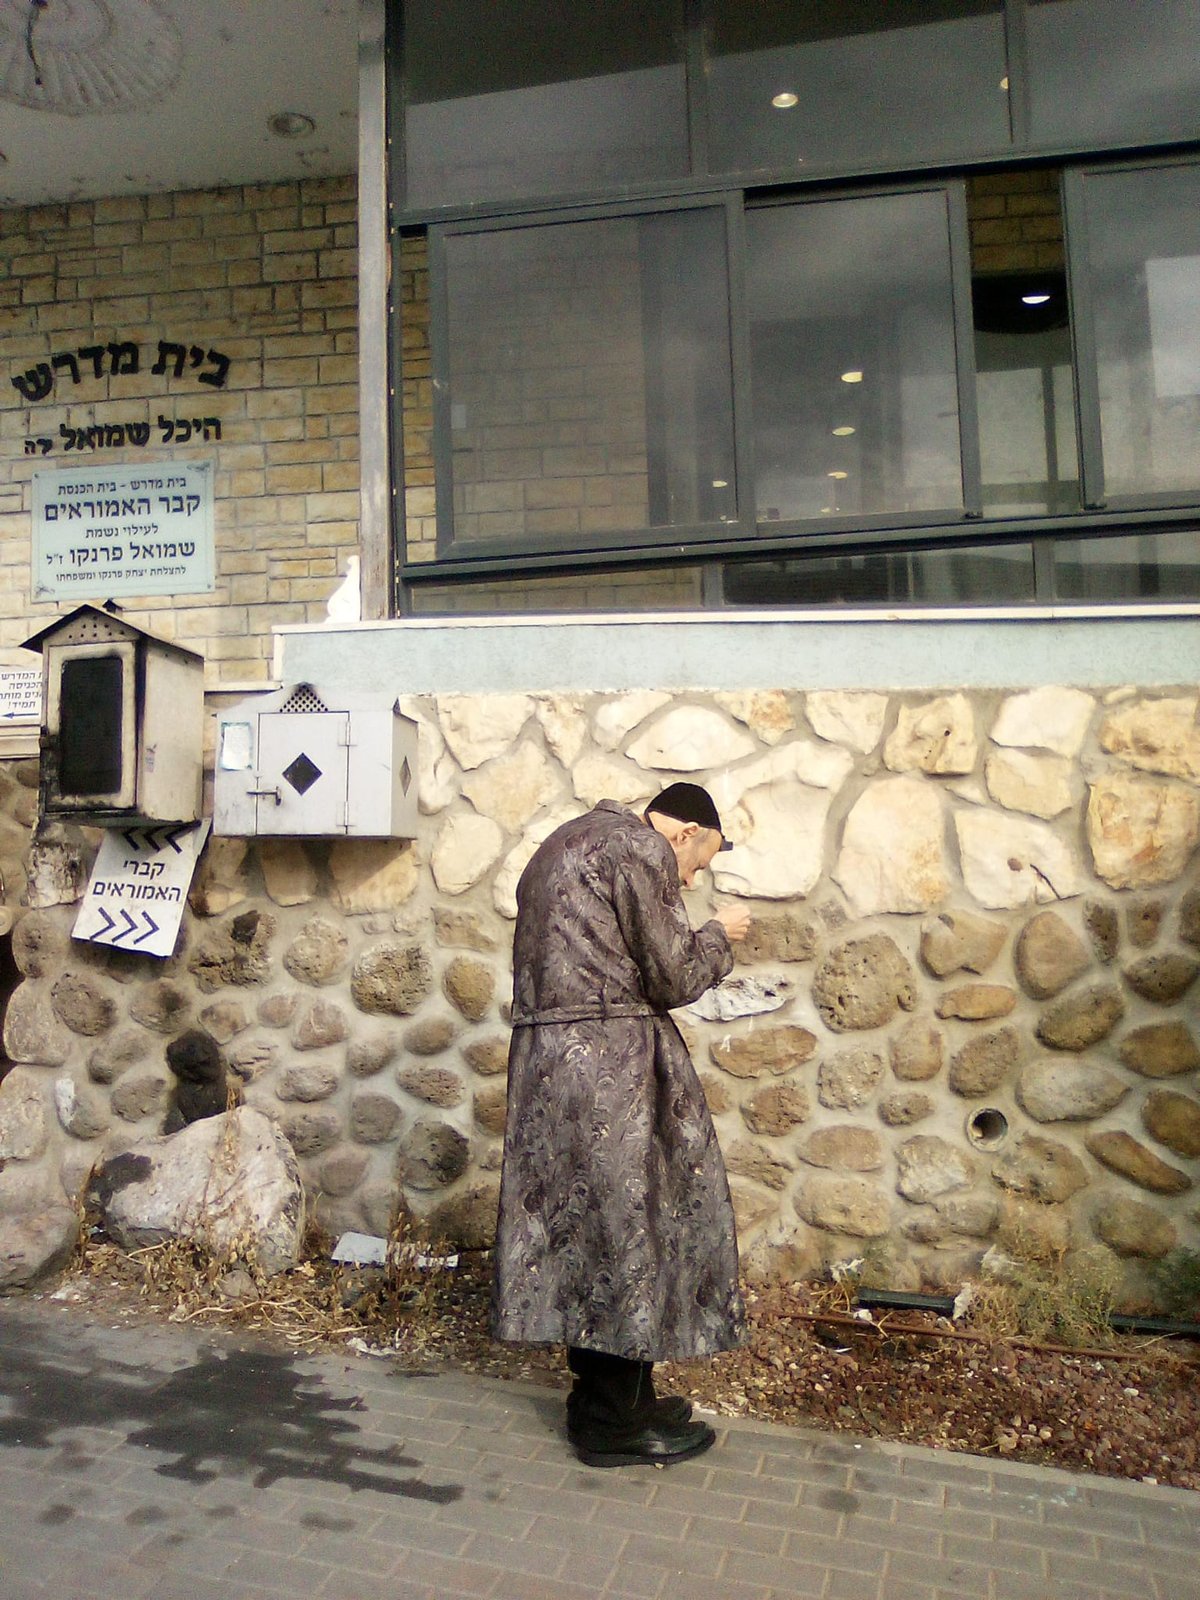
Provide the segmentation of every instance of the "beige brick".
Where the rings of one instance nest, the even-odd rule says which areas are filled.
[[[319,493],[306,496],[305,513],[307,521],[323,521],[353,519],[357,517],[359,506],[358,494],[349,493]]]
[[[356,355],[333,355],[319,357],[319,382],[324,384],[358,383],[358,361]]]
[[[322,472],[319,464],[302,464],[282,467],[268,467],[266,474],[266,486],[268,494],[287,493],[308,493],[321,490],[322,484]]]
[[[357,459],[337,462],[326,462],[322,469],[322,488],[327,491],[357,490],[360,482],[359,466]]]
[[[306,409],[311,414],[352,411],[357,413],[358,401],[358,386],[354,385],[326,385],[310,391],[306,397]]]

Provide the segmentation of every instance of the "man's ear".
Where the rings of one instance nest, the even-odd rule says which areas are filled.
[[[685,822],[681,826],[677,835],[677,839],[681,842],[689,841],[697,837],[702,830],[701,825],[695,822]]]

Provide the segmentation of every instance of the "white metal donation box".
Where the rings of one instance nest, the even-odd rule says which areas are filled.
[[[244,835],[413,838],[417,831],[417,724],[389,700],[300,684],[238,703],[219,714],[214,797],[214,833]]]

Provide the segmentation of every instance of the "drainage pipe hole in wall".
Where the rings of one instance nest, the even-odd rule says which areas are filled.
[[[998,1148],[1007,1138],[1009,1127],[1007,1117],[999,1109],[987,1107],[974,1112],[969,1118],[967,1124],[967,1135],[972,1144],[981,1149],[990,1150]]]

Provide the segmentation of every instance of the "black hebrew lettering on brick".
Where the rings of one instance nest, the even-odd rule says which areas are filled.
[[[71,352],[63,352],[52,355],[51,364],[56,371],[62,368],[69,370],[72,376],[73,382],[77,385],[80,381],[79,363],[75,354]]]
[[[187,352],[186,347],[180,344],[159,340],[158,345],[158,356],[151,369],[152,373],[165,374],[169,358],[174,363],[173,375],[178,378],[182,374]]]
[[[43,362],[12,378],[12,382],[24,399],[33,402],[45,398],[52,390],[54,379],[50,366]]]

